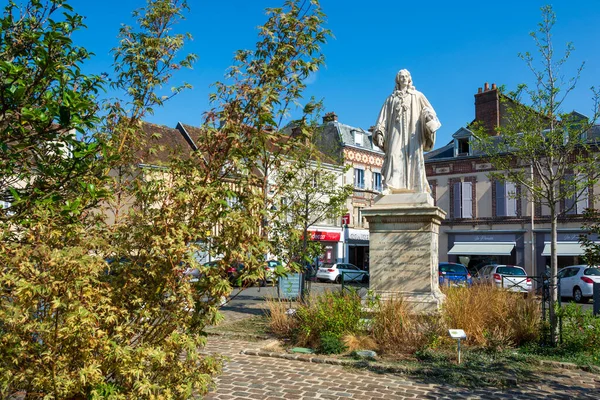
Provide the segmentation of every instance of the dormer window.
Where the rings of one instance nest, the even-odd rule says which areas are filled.
[[[364,137],[363,133],[356,131],[354,133],[354,144],[357,146],[363,147],[364,145],[363,143]]]
[[[454,143],[454,157],[468,156],[472,155],[470,143],[471,138],[473,135],[471,131],[465,128],[461,128],[453,135]]]
[[[470,151],[469,138],[460,138],[458,139],[457,140],[457,156],[465,156],[470,155]]]

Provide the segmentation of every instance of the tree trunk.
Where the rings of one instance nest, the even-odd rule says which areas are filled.
[[[550,322],[550,329],[551,343],[554,347],[558,341],[558,321],[555,308],[558,301],[558,280],[557,276],[558,270],[557,247],[557,215],[556,208],[552,206],[551,215],[551,261],[550,294],[549,310]]]

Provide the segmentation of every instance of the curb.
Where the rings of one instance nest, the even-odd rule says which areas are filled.
[[[267,335],[249,334],[245,333],[225,332],[212,332],[208,331],[210,332],[206,332],[207,336],[212,336],[228,338],[235,339],[247,339],[264,340],[268,340],[273,338]]]
[[[266,357],[305,362],[311,363],[336,365],[364,369],[368,369],[376,373],[394,373],[407,375],[414,372],[410,367],[398,367],[386,365],[371,361],[365,360],[343,360],[326,357],[316,357],[308,355],[270,352],[258,350],[246,349],[239,352],[242,354],[251,356]],[[518,385],[518,379],[515,377],[500,377],[494,382],[486,382],[492,384],[496,383],[508,387],[514,387]]]
[[[345,366],[359,368],[367,368],[376,372],[387,373],[397,373],[406,374],[413,371],[407,367],[396,367],[365,360],[342,360],[334,358],[314,356],[309,355],[271,352],[258,350],[246,349],[239,352],[242,354],[255,356],[276,358],[313,363]],[[581,370],[587,372],[600,374],[600,367],[591,365],[580,366],[573,363],[548,360],[531,360],[541,366],[546,366],[559,369],[574,370]],[[515,378],[511,377],[499,378],[500,382],[509,386],[515,386],[519,381]]]
[[[574,370],[578,369],[587,372],[596,373],[600,373],[600,367],[591,365],[580,366],[576,364],[567,362],[563,362],[550,360],[536,360],[539,365],[570,370]]]

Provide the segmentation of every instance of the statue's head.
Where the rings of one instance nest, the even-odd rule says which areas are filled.
[[[396,85],[395,89],[400,90],[406,88],[410,89],[414,89],[415,87],[413,86],[412,79],[411,75],[409,71],[405,69],[401,69],[397,74],[395,79]]]

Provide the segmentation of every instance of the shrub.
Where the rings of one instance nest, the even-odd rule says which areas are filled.
[[[540,334],[541,324],[541,314],[539,302],[531,296],[525,297],[520,293],[516,293],[486,285],[476,285],[470,288],[462,287],[451,287],[446,290],[446,299],[442,308],[442,314],[445,324],[450,328],[457,328],[464,329],[468,336],[467,343],[493,348],[500,348],[513,346],[537,340]]]
[[[600,348],[600,317],[594,316],[592,310],[584,310],[578,305],[573,303],[569,303],[557,312],[558,316],[562,317],[562,346],[567,349],[573,351],[586,351]]]
[[[338,354],[342,353],[347,350],[347,348],[339,335],[335,333],[329,332],[323,332],[320,336],[320,343],[318,351],[323,354]]]
[[[289,313],[289,302],[271,298],[266,300],[268,312],[268,324],[270,332],[281,338],[287,338],[291,337],[295,329],[297,329],[298,321],[294,316]]]
[[[318,348],[321,340],[322,334],[326,332],[341,338],[344,334],[360,332],[360,320],[362,316],[362,307],[360,298],[357,294],[336,292],[336,293],[327,292],[313,297],[306,303],[300,304],[296,312],[297,321],[298,325],[295,334],[295,338],[298,345],[309,346]]]

